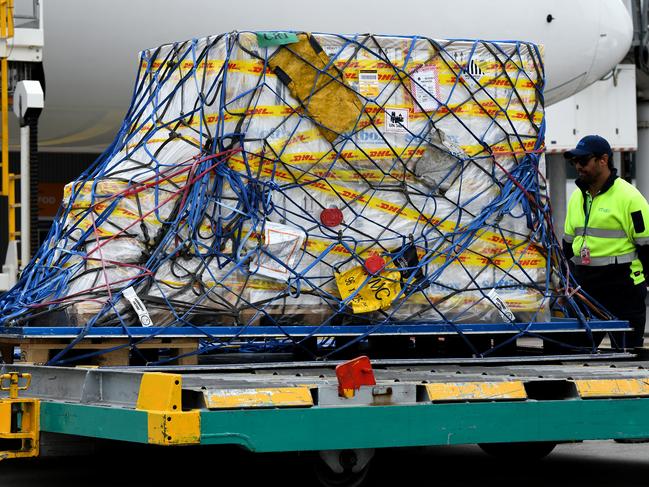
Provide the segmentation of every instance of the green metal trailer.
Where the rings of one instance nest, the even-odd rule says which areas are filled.
[[[176,367],[70,368],[16,364],[2,366],[2,398],[0,402],[0,440],[3,445],[2,459],[39,455],[39,438],[52,434],[174,447],[185,445],[235,445],[254,452],[317,452],[322,465],[320,481],[325,485],[357,485],[366,475],[376,448],[480,444],[489,454],[547,455],[558,442],[581,440],[649,438],[649,363],[604,356],[600,360],[582,361],[577,357],[531,362],[480,360],[380,360],[372,362],[373,381],[343,384],[335,367],[341,364],[316,362],[254,363]]]

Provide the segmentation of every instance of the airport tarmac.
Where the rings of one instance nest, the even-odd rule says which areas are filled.
[[[402,485],[430,485],[449,487],[503,487],[524,485],[528,487],[591,487],[608,486],[625,487],[646,486],[649,475],[649,443],[621,444],[610,441],[592,441],[588,442],[558,445],[553,453],[541,461],[519,463],[491,458],[474,445],[412,449],[384,450],[377,453],[367,486]],[[148,449],[126,447],[88,457],[7,461],[0,463],[0,486],[5,487],[132,487],[163,486],[178,482],[179,471],[184,484],[239,485],[261,485],[271,483],[287,486],[317,486],[303,457],[285,454],[256,455],[216,448],[199,450],[191,448],[167,449]]]

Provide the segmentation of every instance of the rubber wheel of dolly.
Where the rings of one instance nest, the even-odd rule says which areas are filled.
[[[336,473],[327,465],[325,461],[316,454],[311,457],[313,469],[318,484],[322,487],[360,487],[366,484],[372,463],[371,460],[361,471],[354,472],[350,469],[340,473]]]
[[[550,454],[556,446],[556,442],[513,442],[511,443],[486,443],[478,445],[483,451],[493,457],[505,460],[532,461],[541,460]]]

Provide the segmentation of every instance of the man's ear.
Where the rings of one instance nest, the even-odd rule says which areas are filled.
[[[604,164],[604,165],[608,166],[609,159],[609,155],[608,154],[604,154],[603,156],[602,154],[601,160]]]

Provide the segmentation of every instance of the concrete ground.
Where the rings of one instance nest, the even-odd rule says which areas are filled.
[[[549,457],[538,462],[518,463],[490,458],[475,445],[416,449],[382,450],[377,455],[367,486],[399,486],[422,485],[452,487],[521,487],[589,487],[608,486],[625,487],[646,486],[649,478],[649,444],[620,444],[609,441],[590,442],[559,445]],[[0,487],[137,487],[176,485],[254,485],[313,486],[317,484],[303,457],[283,454],[254,455],[232,450],[183,448],[174,450],[164,449],[117,448],[89,457],[6,461],[0,463]]]

